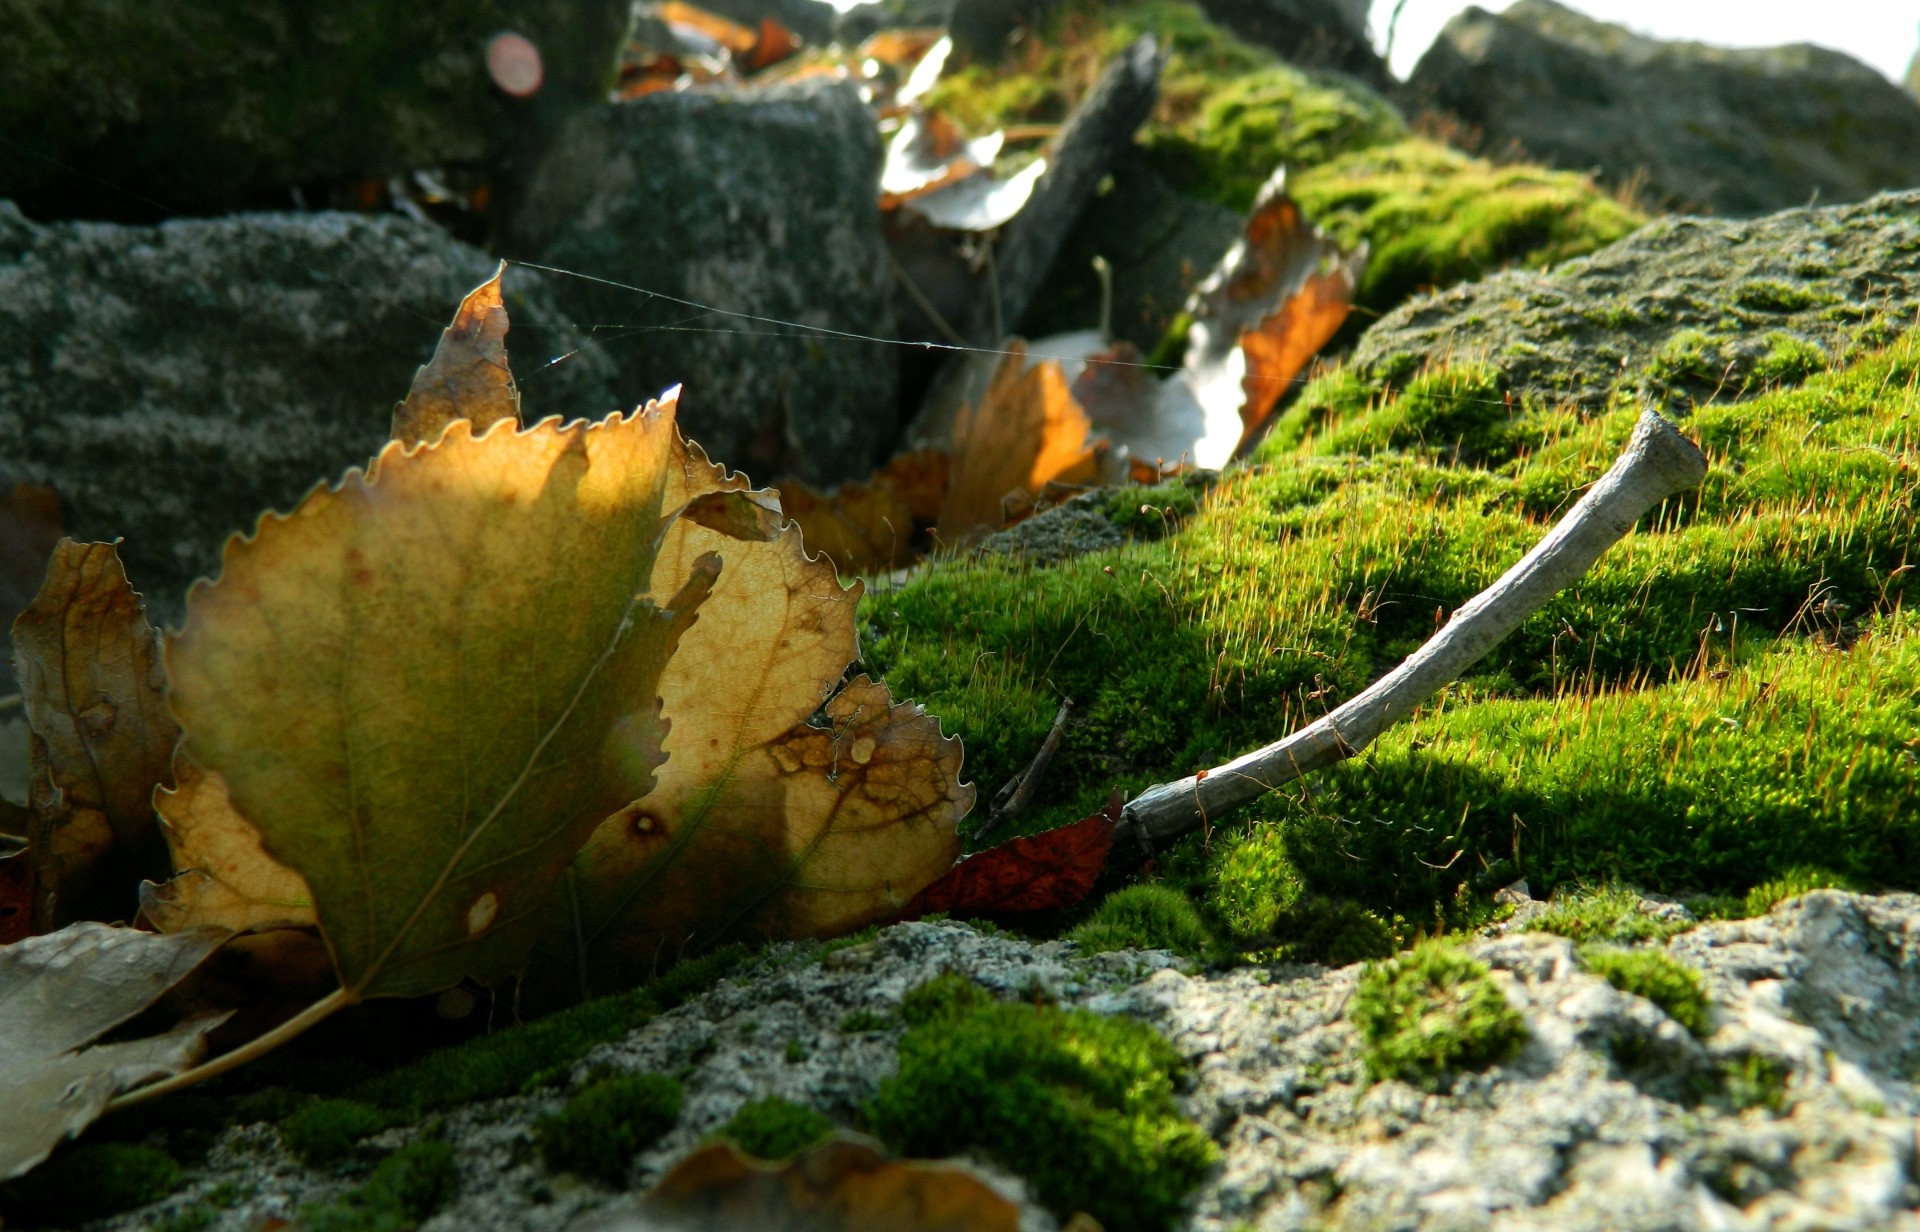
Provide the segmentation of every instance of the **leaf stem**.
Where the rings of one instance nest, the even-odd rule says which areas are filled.
[[[211,1060],[165,1079],[121,1094],[107,1104],[105,1111],[110,1112],[210,1079],[268,1053],[340,1010],[357,1002],[359,998],[344,988],[336,990],[280,1025],[248,1042]]]

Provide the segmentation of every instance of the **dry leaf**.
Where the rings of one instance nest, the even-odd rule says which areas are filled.
[[[22,849],[0,859],[0,945],[8,945],[30,936],[34,885],[33,867],[30,853]]]
[[[175,786],[157,791],[154,802],[172,855],[173,877],[163,885],[147,882],[141,886],[140,899],[143,915],[158,930],[171,933],[209,924],[240,932],[312,926],[316,923],[310,889],[300,875],[266,855],[259,831],[234,809],[225,782],[219,775],[203,769],[182,753],[174,761]]]
[[[1207,432],[1194,448],[1196,463],[1217,468],[1260,435],[1272,410],[1295,376],[1344,321],[1365,263],[1365,248],[1350,254],[1306,221],[1298,205],[1286,194],[1284,167],[1261,190],[1240,239],[1196,292],[1188,310],[1195,316],[1185,363],[1187,380],[1205,413]]]
[[[646,1227],[695,1229],[712,1232],[1018,1232],[1021,1210],[963,1164],[894,1160],[869,1140],[841,1133],[787,1162],[776,1164],[755,1160],[724,1140],[698,1149],[674,1166],[648,1194],[640,1209]]]
[[[942,912],[961,917],[1047,910],[1073,905],[1086,898],[1105,869],[1122,803],[1116,797],[1105,809],[1077,822],[1034,835],[1013,839],[964,859],[921,892],[901,914],[905,920]]]
[[[481,436],[459,419],[431,446],[388,445],[368,469],[311,493],[291,515],[265,515],[253,536],[229,541],[220,578],[189,591],[187,624],[166,648],[173,703],[192,761],[224,779],[234,809],[257,828],[270,855],[305,878],[347,1002],[366,996],[431,994],[468,976],[495,981],[518,969],[545,918],[555,881],[600,820],[647,792],[658,759],[658,674],[713,578],[713,563],[702,562],[665,612],[646,601],[674,430],[671,405],[594,423],[546,421],[519,433],[503,422]]]
[[[967,139],[953,120],[943,112],[916,109],[905,117],[900,128],[888,141],[880,181],[880,205],[883,210],[891,210],[908,201],[990,168],[999,153],[1005,137],[999,131],[977,139]]]
[[[930,192],[907,199],[904,207],[924,217],[932,226],[945,230],[975,232],[991,231],[1008,223],[1026,206],[1048,166],[1045,159],[1038,158],[1003,180],[989,173],[961,177]]]
[[[799,529],[789,524],[769,541],[738,540],[688,518],[670,526],[660,548],[654,586],[663,588],[692,561],[714,552],[724,561],[719,581],[659,682],[668,756],[653,794],[606,820],[579,856],[568,915],[580,923],[548,956],[575,996],[634,983],[669,964],[682,953],[735,937],[826,936],[888,915],[951,864],[959,848],[955,826],[973,802],[973,789],[958,782],[961,748],[915,705],[893,703],[883,686],[861,678],[834,693],[856,652],[855,618],[860,587],[840,587],[831,561],[806,555]],[[709,463],[696,446],[689,446],[673,470],[667,504],[694,503],[710,492],[745,492],[746,480]],[[750,494],[763,507],[778,507],[775,493]]]
[[[783,484],[780,489],[782,511],[801,526],[808,549],[828,556],[845,576],[905,567],[920,554],[924,533],[936,523],[948,485],[950,461],[946,452],[923,450],[897,455],[865,482],[845,484],[824,495],[799,483]]]
[[[983,398],[962,410],[954,426],[952,481],[938,521],[940,540],[953,545],[1003,527],[1006,498],[1019,492],[1034,498],[1050,483],[1086,483],[1098,478],[1097,454],[1088,440],[1091,422],[1074,401],[1059,363],[1049,360],[1027,367],[1025,343],[1015,339],[995,373]]]
[[[758,24],[755,41],[746,54],[744,65],[746,73],[754,73],[786,60],[799,52],[803,44],[796,34],[771,16],[762,16]]]
[[[10,629],[15,618],[29,605],[44,579],[49,558],[62,536],[60,504],[54,488],[21,482],[0,493],[0,639]]]
[[[212,928],[166,936],[84,922],[0,948],[0,1061],[0,1102],[8,1111],[0,1121],[0,1180],[19,1176],[41,1162],[60,1141],[89,1125],[114,1095],[144,1081],[187,1068],[204,1052],[204,1038],[225,1016],[189,1020],[163,1035],[84,1048],[90,1041],[139,1014],[199,965],[228,935]]]
[[[166,859],[150,801],[155,786],[166,781],[178,729],[164,708],[165,687],[156,631],[148,624],[140,596],[130,588],[115,548],[109,544],[79,544],[62,539],[55,551],[39,593],[14,624],[13,640],[28,719],[33,729],[33,773],[30,788],[29,846],[36,868],[35,930],[43,932],[78,919],[126,919],[134,913],[134,889],[142,879],[163,874]]]
[[[510,326],[502,295],[502,280],[507,264],[502,260],[490,278],[465,296],[451,324],[444,330],[432,359],[417,371],[407,398],[395,406],[389,437],[408,446],[435,441],[454,419],[471,420],[476,435],[501,420],[519,423],[520,396],[509,368],[505,341]]]
[[[744,57],[751,52],[757,40],[757,33],[745,26],[680,0],[667,0],[652,7],[652,14],[684,36],[690,33],[721,48],[736,56]]]

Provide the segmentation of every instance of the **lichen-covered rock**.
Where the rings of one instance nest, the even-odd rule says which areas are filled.
[[[1535,159],[1572,170],[1598,168],[1616,185],[1644,178],[1644,188],[1664,204],[1738,215],[1756,214],[1810,201],[1848,202],[1881,190],[1920,186],[1920,103],[1875,70],[1841,53],[1806,43],[1754,50],[1652,40],[1582,15],[1551,0],[1522,0],[1498,15],[1473,6],[1451,19],[1406,83],[1408,105],[1449,111],[1496,152],[1515,142]]]
[[[4,0],[0,10],[0,136],[0,197],[14,197],[35,218],[76,217],[148,221],[177,212],[205,212],[286,199],[288,187],[348,177],[380,178],[421,168],[490,161],[509,130],[597,99],[609,82],[628,16],[628,0],[386,0],[348,5],[315,5],[299,0],[262,0],[236,8],[179,0]],[[492,84],[486,62],[489,40],[503,32],[518,33],[540,49],[545,81],[531,99],[512,99]]]
[[[440,1132],[451,1146],[457,1183],[430,1227],[511,1230],[630,1227],[638,1193],[750,1101],[776,1096],[854,1126],[896,1065],[906,993],[950,972],[1006,1001],[1052,996],[1061,1007],[1135,1018],[1161,1031],[1193,1067],[1179,1105],[1224,1155],[1173,1226],[1207,1232],[1235,1229],[1476,1229],[1614,1232],[1632,1229],[1920,1229],[1914,1122],[1920,1100],[1920,897],[1815,891],[1754,919],[1702,924],[1642,949],[1698,973],[1709,1003],[1701,1034],[1585,966],[1573,942],[1542,932],[1510,931],[1464,942],[1463,951],[1524,1022],[1524,1043],[1511,1059],[1444,1074],[1429,1089],[1367,1078],[1365,1044],[1348,1010],[1365,969],[1283,965],[1204,975],[1180,968],[1166,953],[1125,951],[1085,958],[1069,942],[1034,943],[953,923],[906,924],[849,947],[777,946],[731,980],[579,1060],[562,1085],[450,1109],[439,1127],[399,1126],[365,1141],[370,1156]],[[340,1196],[356,1178],[299,1162],[271,1123],[232,1126],[171,1198],[99,1227],[132,1232],[198,1208],[212,1232],[238,1232]],[[626,1072],[677,1075],[685,1093],[676,1125],[630,1161],[627,1194],[547,1168],[534,1146],[534,1124],[577,1092]],[[1053,1217],[1029,1201],[1025,1229],[1054,1228]]]
[[[871,115],[850,83],[814,80],[763,89],[661,92],[581,113],[566,125],[535,172],[525,201],[508,224],[507,252],[592,276],[560,279],[555,291],[576,320],[588,324],[620,372],[622,388],[651,393],[684,382],[680,425],[716,459],[765,480],[787,475],[822,484],[860,477],[892,446],[897,430],[897,355],[877,343],[779,324],[784,321],[846,334],[892,336],[891,280],[876,201],[881,148]]]
[[[1354,372],[1398,383],[1428,364],[1484,361],[1498,370],[1497,383],[1517,399],[1598,409],[1616,397],[1647,398],[1674,414],[1698,402],[1733,399],[1767,385],[1796,382],[1863,347],[1886,344],[1920,301],[1920,191],[1845,206],[1795,209],[1747,222],[1669,216],[1604,249],[1546,272],[1511,271],[1405,304],[1367,330],[1351,357]]]
[[[21,480],[51,484],[60,494],[68,534],[87,541],[126,537],[119,553],[157,618],[175,617],[187,582],[216,570],[221,544],[269,509],[289,509],[311,485],[363,464],[385,441],[392,412],[465,293],[492,273],[494,260],[432,227],[389,215],[255,214],[144,227],[89,223],[37,226],[0,202],[0,485]],[[506,278],[510,339],[529,415],[597,416],[618,408],[603,361],[590,350],[547,369],[540,364],[577,346],[537,273],[513,269]]]

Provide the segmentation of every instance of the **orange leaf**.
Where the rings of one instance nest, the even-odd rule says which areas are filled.
[[[452,421],[470,419],[476,436],[501,419],[519,423],[520,397],[509,368],[505,340],[510,325],[502,296],[501,281],[507,264],[502,260],[493,275],[464,298],[451,324],[444,330],[431,361],[418,370],[407,398],[395,407],[390,432],[391,438],[410,446],[436,441]]]
[[[943,912],[964,918],[975,915],[1038,911],[1070,906],[1085,899],[1104,871],[1121,805],[1117,794],[1105,809],[1075,823],[1012,840],[966,858],[919,893],[902,912],[903,920]]]
[[[744,26],[680,0],[668,0],[655,6],[654,15],[671,26],[686,27],[721,45],[736,56],[745,56],[753,50],[758,37],[754,31]]]
[[[1007,497],[1019,493],[1036,498],[1050,481],[1065,484],[1093,482],[1099,476],[1096,452],[1088,440],[1091,422],[1072,396],[1060,364],[1051,360],[1027,367],[1025,342],[1013,339],[983,398],[960,413],[953,432],[953,479],[937,522],[941,540],[954,545],[1003,527]]]
[[[796,35],[781,23],[769,16],[763,16],[760,21],[755,42],[747,54],[745,65],[747,73],[756,72],[794,56],[801,49],[802,43]]]
[[[823,495],[800,483],[784,484],[780,490],[783,513],[801,526],[808,549],[826,554],[844,575],[902,568],[919,554],[920,532],[934,525],[945,497],[950,465],[947,455],[934,449],[896,455],[867,482],[844,484]]]

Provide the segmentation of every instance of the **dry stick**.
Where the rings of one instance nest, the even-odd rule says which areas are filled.
[[[114,1098],[106,1105],[105,1112],[112,1112],[206,1080],[233,1069],[275,1049],[331,1015],[357,1002],[359,998],[344,989],[337,989],[289,1020],[235,1049],[166,1079],[133,1089]]]
[[[1074,701],[1069,698],[1062,701],[1050,730],[1028,767],[1005,785],[995,799],[988,817],[972,836],[975,843],[984,841],[1003,821],[1024,811],[1031,802],[1039,781],[1057,750]]]
[[[1668,497],[1697,487],[1707,471],[1704,455],[1669,423],[1650,411],[1643,413],[1623,454],[1545,538],[1496,582],[1457,610],[1447,625],[1393,671],[1315,723],[1278,742],[1176,783],[1154,785],[1126,805],[1115,836],[1116,844],[1130,840],[1150,855],[1155,844],[1188,832],[1294,778],[1353,756],[1486,654],[1540,606],[1579,577],[1646,512]]]

